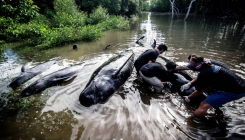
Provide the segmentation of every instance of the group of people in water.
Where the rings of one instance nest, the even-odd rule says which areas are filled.
[[[142,53],[136,60],[134,64],[138,76],[140,76],[143,80],[151,85],[154,89],[155,93],[160,94],[165,86],[171,87],[175,85],[174,81],[174,72],[181,70],[190,70],[197,71],[198,73],[197,77],[187,83],[182,85],[179,89],[182,92],[187,90],[193,86],[195,86],[195,90],[187,96],[184,96],[185,101],[189,102],[200,96],[204,91],[209,93],[206,99],[201,102],[198,107],[193,113],[198,117],[204,117],[208,109],[212,107],[215,108],[219,107],[227,103],[232,101],[237,100],[245,96],[245,80],[240,77],[231,71],[227,65],[219,61],[208,59],[204,59],[203,57],[193,54],[188,57],[188,65],[184,66],[177,66],[175,63],[171,62],[166,63],[166,70],[161,63],[156,62],[157,57],[164,52],[167,51],[167,47],[165,44],[161,44],[153,49],[149,49]]]

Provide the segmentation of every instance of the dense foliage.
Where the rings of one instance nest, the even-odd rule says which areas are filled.
[[[55,0],[53,3],[53,9],[47,9],[47,11],[42,14],[38,11],[38,6],[34,5],[33,0],[19,0],[17,5],[11,1],[3,1],[3,3],[0,10],[6,12],[0,18],[1,33],[0,34],[1,39],[8,42],[25,41],[28,45],[38,47],[44,48],[61,45],[65,43],[70,43],[76,41],[90,41],[98,39],[102,36],[102,31],[113,29],[120,29],[124,30],[129,28],[129,21],[124,18],[120,16],[113,16],[109,15],[108,10],[101,6],[95,7],[89,14],[85,11],[80,11],[74,0]],[[22,13],[17,13],[14,11],[22,11]],[[25,16],[22,16],[24,11]]]

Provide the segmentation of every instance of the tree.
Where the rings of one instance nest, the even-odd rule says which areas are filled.
[[[20,22],[24,22],[28,21],[36,16],[38,13],[39,8],[35,5],[34,4],[32,0],[2,0],[0,6],[0,16],[8,18],[16,19],[14,20]]]
[[[197,0],[191,0],[190,4],[189,5],[188,10],[186,14],[186,16],[184,20],[186,20],[188,17],[190,10],[192,6],[192,3],[196,1]]]
[[[178,14],[179,12],[178,8],[176,7],[175,6],[174,2],[175,4],[175,0],[169,0],[170,4],[171,2],[172,15],[172,20],[174,16],[174,13]]]

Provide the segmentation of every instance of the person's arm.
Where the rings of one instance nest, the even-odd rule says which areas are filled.
[[[203,90],[196,90],[188,96],[188,99],[193,99],[197,97],[203,93]]]
[[[177,66],[174,70],[174,71],[183,70],[190,70],[190,68],[186,66]]]
[[[194,78],[193,80],[189,82],[191,85],[195,85],[194,84],[197,80],[197,78]]]
[[[186,102],[190,102],[190,100],[195,98],[199,96],[203,93],[203,90],[196,90],[188,96],[184,96],[184,98]]]

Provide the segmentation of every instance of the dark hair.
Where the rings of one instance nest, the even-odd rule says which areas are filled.
[[[190,58],[192,57],[196,57],[196,55],[194,54],[192,54],[188,56],[188,60],[192,59]]]
[[[166,67],[168,70],[175,69],[176,68],[176,64],[173,62],[168,62],[166,65]]]
[[[199,63],[204,61],[204,58],[203,57],[199,57],[195,56],[190,58],[192,58],[192,61],[196,62],[194,63]]]
[[[159,46],[157,47],[160,52],[162,50],[167,51],[167,46],[164,44],[159,44]]]

